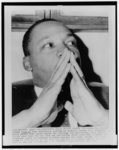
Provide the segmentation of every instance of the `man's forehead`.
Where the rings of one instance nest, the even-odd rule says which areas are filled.
[[[39,24],[33,29],[33,33],[36,34],[40,33],[41,34],[46,34],[54,32],[58,32],[71,33],[70,31],[63,23],[55,21],[45,21],[47,22],[43,22]]]
[[[57,27],[58,26],[63,27],[67,29],[68,29],[62,22],[54,21],[45,21],[43,22],[42,22],[38,24],[37,24],[35,28],[39,28],[39,27],[43,28],[47,28],[47,26],[51,27],[52,26]]]

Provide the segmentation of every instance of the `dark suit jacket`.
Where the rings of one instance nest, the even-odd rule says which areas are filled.
[[[12,114],[13,116],[19,113],[21,111],[30,108],[36,100],[37,99],[36,92],[35,94],[33,82],[32,80],[27,80],[18,82],[12,84]],[[96,86],[95,87],[93,86],[91,87],[90,85],[90,88],[94,94],[95,96],[106,109],[108,109],[108,88]],[[67,112],[64,108],[58,115],[54,122],[51,124],[50,125],[50,126],[54,126],[56,127],[67,124],[64,120],[66,120]],[[64,103],[66,99],[71,99],[68,91],[70,89],[65,88],[65,89],[62,94],[59,94],[58,99],[61,99],[58,102],[63,104]]]

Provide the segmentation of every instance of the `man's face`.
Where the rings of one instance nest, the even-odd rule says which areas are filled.
[[[33,30],[31,34],[31,41],[29,45],[30,53],[29,59],[31,67],[32,67],[33,78],[34,84],[35,84],[40,87],[44,87],[47,83],[51,76],[54,70],[64,51],[67,49],[74,52],[75,56],[78,57],[79,55],[79,53],[77,49],[76,48],[76,41],[75,39],[67,27],[66,27],[62,24],[58,22],[52,21],[46,21],[48,22],[44,22],[36,26]]]

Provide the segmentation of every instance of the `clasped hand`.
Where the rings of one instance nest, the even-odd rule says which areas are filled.
[[[13,117],[13,122],[14,128],[36,127],[43,124],[51,115],[55,115],[50,118],[54,118],[58,115],[52,113],[53,108],[56,106],[57,102],[57,98],[61,90],[63,84],[68,73],[71,72],[71,73],[73,77],[70,84],[70,90],[73,103],[66,101],[65,106],[65,107],[72,115],[80,125],[88,125],[86,124],[94,125],[103,123],[107,122],[108,118],[108,114],[106,110],[103,107],[97,100],[89,89],[84,79],[83,74],[81,70],[74,57],[73,53],[69,51],[66,49],[60,59],[56,66],[54,71],[49,81],[45,87],[44,86],[43,90],[36,101],[35,102],[28,110],[25,110]]]
[[[94,96],[87,86],[82,72],[79,66],[76,61],[72,52],[70,52],[66,49],[60,60],[57,65],[48,83],[44,88],[37,101],[31,108],[35,124],[39,123],[41,124],[49,117],[50,117],[52,110],[56,103],[58,95],[60,92],[63,84],[68,73],[70,71],[73,77],[70,84],[70,90],[73,103],[72,105],[72,103],[68,101],[65,103],[65,107],[72,115],[80,125],[95,125],[107,122],[107,112]]]
[[[73,76],[73,77],[70,84],[70,90],[73,103],[73,105],[71,102],[67,101],[65,105],[65,107],[74,117],[79,124],[83,126],[86,125],[102,125],[106,124],[107,126],[108,118],[108,113],[98,101],[94,96],[92,92],[89,89],[85,82],[83,74],[79,66],[76,61],[72,52],[71,51],[70,64],[71,62],[70,71]]]

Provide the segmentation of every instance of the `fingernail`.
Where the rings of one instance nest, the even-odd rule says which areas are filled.
[[[73,57],[73,56],[72,52],[71,55],[71,61]]]

